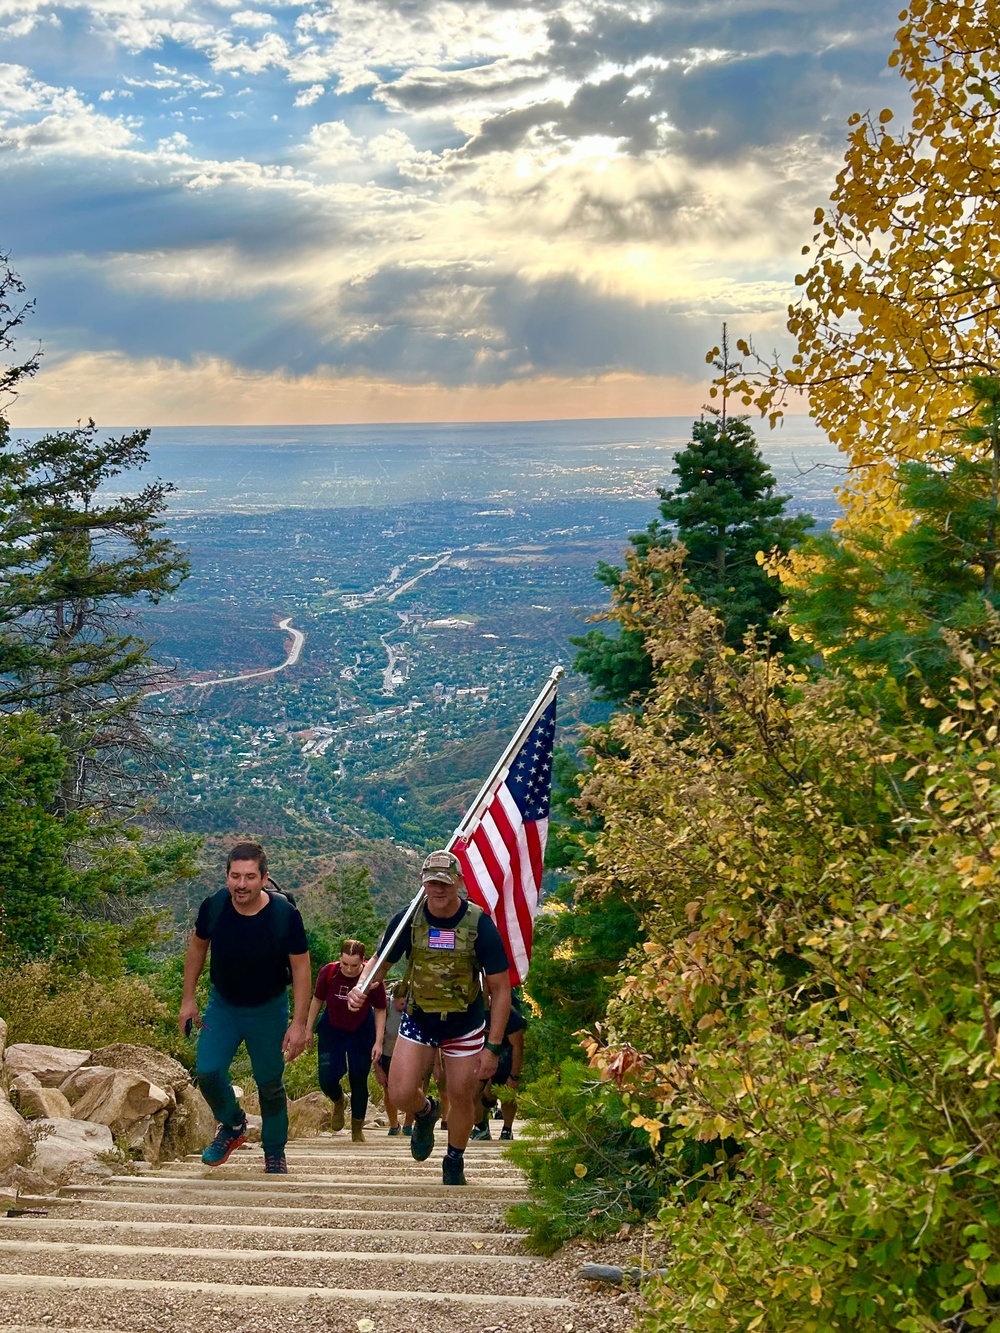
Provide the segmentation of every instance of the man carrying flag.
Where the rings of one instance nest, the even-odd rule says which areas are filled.
[[[438,1104],[420,1090],[439,1047],[446,1063],[449,1098],[447,1151],[443,1163],[443,1183],[465,1185],[463,1154],[473,1126],[481,1083],[495,1075],[511,1005],[511,983],[523,980],[530,958],[533,919],[537,909],[548,818],[555,716],[556,669],[477,797],[448,847],[427,857],[421,871],[421,893],[390,921],[371,966],[347,999],[350,1008],[361,1008],[367,989],[405,955],[410,960],[401,988],[408,996],[390,1071],[389,1096],[400,1109],[414,1113],[410,1152],[417,1161],[424,1161],[433,1150]],[[486,1021],[480,976],[490,994],[489,1035],[484,1044]]]
[[[438,1104],[421,1091],[439,1047],[445,1062],[449,1097],[448,1146],[441,1170],[444,1185],[464,1185],[464,1151],[473,1126],[481,1081],[495,1075],[511,1004],[508,960],[499,931],[484,910],[461,896],[462,872],[455,854],[444,849],[427,856],[421,873],[424,901],[411,922],[405,923],[406,908],[391,919],[376,956],[378,965],[373,977],[380,979],[399,958],[408,956],[407,974],[400,987],[408,995],[389,1072],[389,1097],[400,1110],[414,1114],[410,1147],[414,1160],[424,1161],[433,1150]],[[489,1040],[483,1042],[487,1032],[480,974],[484,974],[491,1001]],[[348,995],[348,1005],[355,1010],[365,1002],[360,985]]]

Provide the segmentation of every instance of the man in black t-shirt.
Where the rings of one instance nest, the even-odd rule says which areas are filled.
[[[285,1155],[288,1127],[287,1102],[283,1081],[284,1064],[297,1058],[307,1045],[306,1017],[312,988],[309,956],[302,918],[287,897],[268,889],[267,858],[259,843],[240,843],[228,854],[226,888],[202,902],[187,950],[178,1027],[187,1036],[195,1023],[200,1028],[196,1064],[196,1080],[219,1124],[218,1134],[201,1156],[207,1166],[221,1165],[246,1139],[246,1117],[236,1098],[229,1076],[230,1065],[241,1043],[247,1046],[260,1101],[266,1173],[287,1174]],[[199,1015],[195,989],[211,947],[210,993],[204,1019]],[[293,985],[293,1018],[288,1022],[287,986]]]
[[[495,924],[484,911],[461,896],[462,874],[459,860],[448,850],[428,855],[421,871],[425,900],[390,950],[389,943],[405,913],[398,913],[391,921],[368,971],[379,981],[404,954],[410,962],[402,987],[407,993],[407,1009],[403,1014],[389,1074],[389,1096],[400,1110],[414,1113],[410,1152],[417,1161],[424,1161],[432,1152],[438,1104],[421,1090],[439,1048],[445,1063],[449,1098],[447,1151],[441,1168],[445,1185],[465,1185],[463,1154],[472,1128],[481,1081],[494,1075],[510,1008],[511,991],[506,951]],[[483,974],[491,998],[489,1038],[484,1044],[486,1022],[481,980]],[[365,1000],[357,987],[348,996],[348,1004],[357,1010]]]

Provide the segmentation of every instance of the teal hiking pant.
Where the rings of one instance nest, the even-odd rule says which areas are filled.
[[[282,1153],[286,1145],[288,1130],[287,1099],[283,1083],[284,1063],[282,1043],[288,1024],[288,1001],[285,993],[259,1006],[238,1006],[229,1003],[212,987],[198,1040],[195,1078],[217,1121],[228,1128],[237,1128],[243,1121],[243,1111],[236,1098],[229,1074],[230,1067],[240,1045],[245,1044],[258,1090],[262,1120],[262,1146],[265,1153]]]

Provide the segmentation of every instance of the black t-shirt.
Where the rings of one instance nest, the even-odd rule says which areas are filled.
[[[485,1007],[481,995],[463,1011],[447,1015],[427,1014],[415,1005],[410,1011],[411,1016],[425,1034],[436,1039],[458,1036],[470,1031],[485,1019]],[[476,959],[483,971],[488,975],[507,972],[509,964],[504,944],[497,927],[484,911],[479,920],[474,947]],[[390,953],[386,955],[382,951],[406,912],[400,910],[389,922],[377,952],[380,958],[387,957],[392,964],[410,952],[412,945],[412,930],[408,922]],[[430,913],[425,903],[421,908],[430,926],[446,930],[456,927],[468,911],[468,900],[463,900],[460,909],[451,916],[442,919]]]
[[[210,962],[210,981],[226,1001],[234,1005],[252,1007],[266,1003],[284,992],[289,982],[289,956],[307,952],[308,946],[302,919],[297,909],[279,895],[270,894],[268,903],[261,911],[251,916],[244,916],[236,911],[230,900],[225,901],[213,925],[212,897],[201,903],[194,930],[200,939],[211,939]]]

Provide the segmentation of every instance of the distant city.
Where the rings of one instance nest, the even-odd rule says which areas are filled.
[[[418,850],[447,836],[555,663],[568,669],[560,694],[560,738],[571,742],[607,712],[573,673],[573,637],[607,606],[607,591],[594,577],[599,562],[619,563],[627,538],[657,517],[658,487],[671,485],[672,456],[691,437],[689,418],[500,425],[153,431],[150,467],[126,480],[130,489],[155,476],[174,482],[168,531],[190,554],[192,574],[174,597],[142,612],[144,628],[172,673],[149,703],[173,749],[168,801],[177,824],[215,839],[243,831],[267,838],[308,879],[321,880],[334,853],[364,845],[381,860],[379,877],[386,902],[394,900]],[[823,526],[834,516],[839,456],[808,421],[799,417],[761,443],[792,511],[810,511]]]

